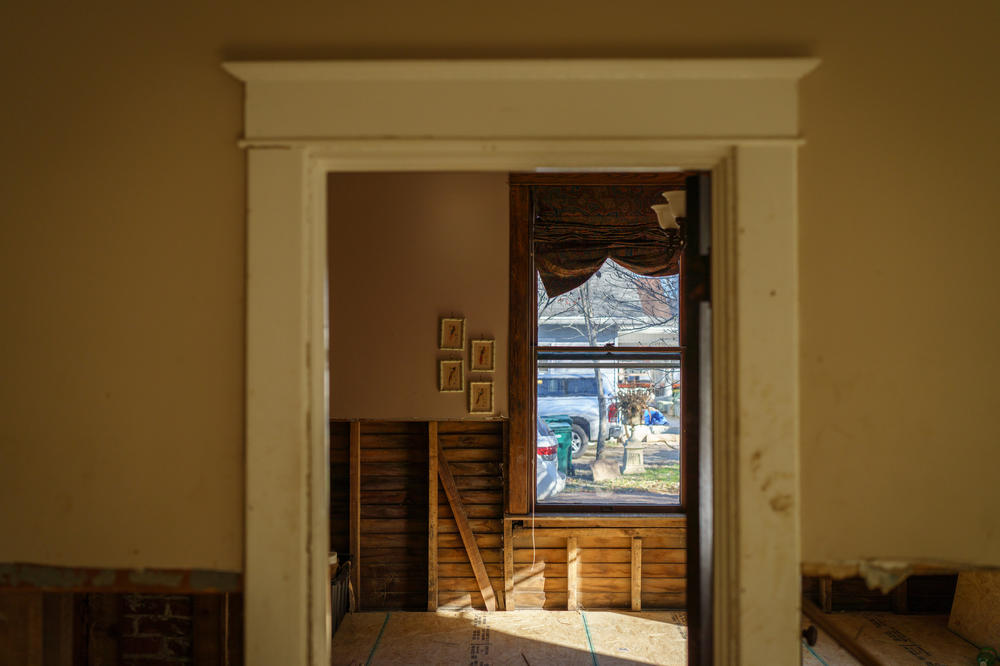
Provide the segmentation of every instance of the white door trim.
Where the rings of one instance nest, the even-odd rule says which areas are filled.
[[[530,61],[271,63],[229,63],[225,68],[247,84],[245,147],[248,152],[246,539],[246,656],[248,664],[329,664],[327,611],[328,469],[325,303],[327,202],[326,174],[333,171],[528,170],[538,168],[672,167],[713,171],[713,410],[715,489],[716,662],[722,664],[799,663],[798,317],[797,232],[797,81],[819,63],[810,59],[755,60]]]

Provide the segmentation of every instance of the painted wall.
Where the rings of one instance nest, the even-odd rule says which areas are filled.
[[[241,124],[241,88],[218,68],[221,60],[243,58],[820,56],[825,64],[802,84],[801,208],[803,553],[808,562],[879,556],[1000,562],[999,488],[994,471],[1000,466],[1000,355],[998,171],[1000,100],[1000,4],[986,1],[891,3],[845,1],[679,4],[642,0],[615,6],[593,0],[494,3],[422,2],[137,4],[119,0],[99,5],[6,3],[0,11],[0,132],[0,559],[84,565],[241,568],[243,485],[244,164],[235,144]]]
[[[438,359],[465,359],[468,380],[495,381],[495,415],[507,415],[506,351],[508,316],[508,193],[506,173],[486,173],[401,174],[332,174],[328,180],[329,222],[330,375],[331,417],[338,418],[405,419],[447,419],[486,418],[468,415],[468,393],[442,393],[438,391]],[[437,334],[440,316],[466,317],[466,353],[439,351]],[[495,338],[497,371],[493,373],[468,373],[470,339]]]

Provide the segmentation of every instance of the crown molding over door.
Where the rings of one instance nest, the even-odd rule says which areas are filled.
[[[224,68],[247,85],[243,146],[248,152],[246,539],[246,663],[328,665],[327,576],[328,524],[327,415],[325,316],[327,173],[334,171],[522,171],[543,168],[655,168],[710,169],[713,174],[713,389],[715,588],[715,662],[721,664],[799,664],[798,314],[797,213],[798,80],[818,65],[815,59],[731,59],[723,60],[559,60],[255,62],[226,63]]]

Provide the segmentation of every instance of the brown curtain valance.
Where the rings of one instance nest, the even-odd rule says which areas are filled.
[[[664,186],[594,186],[538,187],[533,190],[536,216],[533,232],[535,264],[547,293],[551,297],[565,293],[581,285],[599,270],[600,266],[609,258],[633,272],[650,277],[662,277],[678,273],[682,237],[678,230],[661,230],[651,205],[664,202],[661,195]]]

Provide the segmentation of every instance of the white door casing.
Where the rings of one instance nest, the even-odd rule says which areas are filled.
[[[657,168],[710,169],[713,174],[713,422],[715,490],[715,661],[720,664],[799,664],[799,614],[800,592],[797,210],[798,80],[819,64],[815,59],[242,62],[225,64],[226,70],[246,84],[245,133],[240,145],[248,151],[245,645],[248,665],[329,664],[328,591],[328,414],[326,318],[326,174],[337,171],[523,171],[541,168]]]

